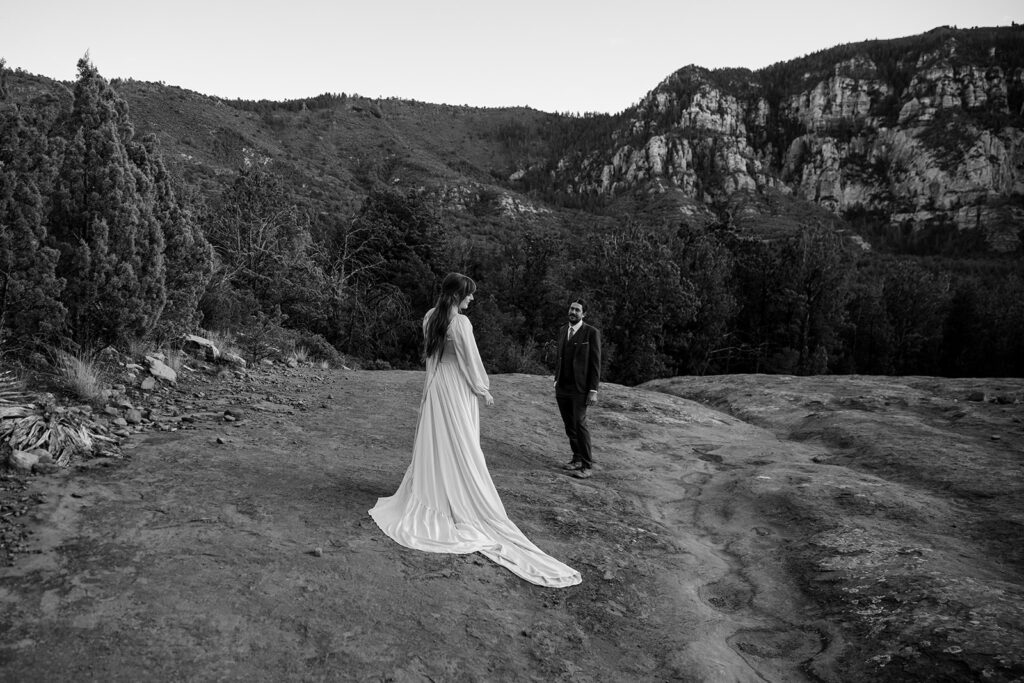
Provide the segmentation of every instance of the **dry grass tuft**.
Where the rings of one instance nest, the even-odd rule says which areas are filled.
[[[185,355],[183,351],[179,349],[167,348],[169,349],[162,349],[161,352],[165,358],[164,363],[176,373],[180,373],[185,360]]]
[[[244,355],[238,342],[234,334],[228,331],[218,331],[210,330],[208,331],[200,331],[198,335],[213,343],[222,354],[227,353],[232,353],[240,356]]]
[[[310,361],[311,355],[309,351],[305,346],[298,345],[293,348],[290,358],[293,359],[300,364],[305,364]]]
[[[59,381],[70,391],[80,399],[93,403],[97,403],[105,398],[105,391],[102,374],[95,354],[87,352],[73,353],[66,351],[58,350],[55,355],[54,367]]]

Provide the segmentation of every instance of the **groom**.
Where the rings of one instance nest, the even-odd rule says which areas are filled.
[[[583,301],[577,298],[570,303],[568,314],[568,324],[560,328],[558,341],[554,383],[557,403],[572,450],[572,460],[562,467],[571,471],[575,477],[585,479],[591,477],[593,464],[590,435],[586,420],[587,406],[595,404],[600,377],[601,359],[600,331],[583,322],[586,307]]]

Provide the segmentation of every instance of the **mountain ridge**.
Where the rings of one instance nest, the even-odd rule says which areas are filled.
[[[225,177],[247,163],[264,162],[279,172],[316,211],[352,215],[370,188],[384,186],[432,192],[441,206],[464,218],[492,210],[513,217],[549,213],[554,222],[580,223],[574,211],[622,216],[637,209],[630,196],[662,197],[677,218],[708,224],[735,219],[737,202],[755,219],[774,193],[821,207],[837,227],[849,225],[876,248],[915,249],[931,233],[964,237],[982,253],[1019,253],[1024,201],[1024,26],[974,29],[937,28],[917,36],[840,45],[759,69],[710,69],[690,64],[665,77],[633,106],[616,114],[562,115],[521,107],[500,108],[441,105],[394,98],[374,99],[341,93],[280,102],[228,100],[158,83],[119,79],[111,82],[128,102],[139,133],[156,135],[173,173],[205,195],[216,191]],[[16,70],[13,89],[19,99],[38,102],[41,92],[61,98],[62,83]]]

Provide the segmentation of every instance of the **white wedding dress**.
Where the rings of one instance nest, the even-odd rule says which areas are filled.
[[[489,383],[473,336],[471,323],[465,315],[456,315],[449,326],[440,363],[435,355],[427,360],[426,378],[420,409],[411,462],[395,495],[380,499],[369,513],[386,534],[405,547],[428,552],[464,554],[478,552],[528,581],[541,586],[564,587],[581,583],[580,573],[546,554],[531,542],[508,517],[487,469],[479,438],[479,399],[489,391]],[[424,330],[432,312],[432,308],[424,319]]]

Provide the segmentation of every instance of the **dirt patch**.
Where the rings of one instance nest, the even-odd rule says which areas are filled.
[[[567,449],[546,377],[520,375],[492,377],[497,406],[482,413],[482,441],[492,475],[511,518],[543,549],[581,571],[584,583],[563,591],[532,586],[479,556],[434,555],[403,549],[381,534],[365,511],[397,487],[409,459],[423,373],[338,371],[279,367],[223,376],[188,372],[176,390],[150,397],[150,426],[126,442],[127,460],[98,462],[64,474],[18,479],[16,497],[26,499],[24,549],[0,573],[0,678],[15,680],[411,680],[664,681],[937,680],[979,676],[1005,681],[1021,676],[1020,572],[1011,542],[1022,540],[1010,503],[1020,479],[1019,404],[956,402],[956,430],[943,433],[959,384],[905,385],[898,404],[876,405],[891,380],[861,377],[852,403],[839,378],[792,380],[783,385],[762,377],[688,379],[644,388],[605,387],[592,419],[598,471],[590,481],[575,480],[560,470]],[[886,458],[915,414],[918,461]],[[962,468],[965,424],[985,443]],[[926,440],[926,426],[951,445],[946,451]],[[861,432],[846,416],[875,416]],[[948,471],[925,467],[925,457],[945,461]],[[717,409],[666,392],[689,393]],[[994,462],[1005,470],[1002,478],[987,475]]]

